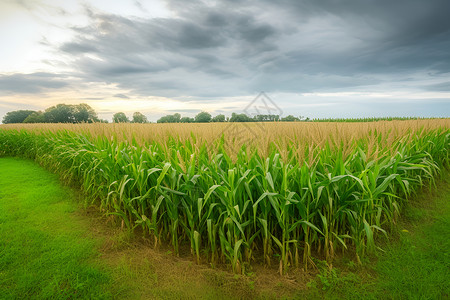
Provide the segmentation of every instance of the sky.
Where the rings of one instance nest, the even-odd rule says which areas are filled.
[[[60,103],[72,104],[87,103],[95,109],[101,118],[110,120],[114,113],[122,111],[130,117],[134,111],[143,112],[152,122],[164,115],[176,113],[191,117],[201,111],[207,111],[214,115],[246,112],[261,92],[268,97],[267,101],[275,111],[261,105],[258,112],[319,118],[408,116],[415,117],[450,117],[450,1],[446,0],[240,0],[63,0],[0,0],[0,121],[7,112],[22,109],[41,110]]]

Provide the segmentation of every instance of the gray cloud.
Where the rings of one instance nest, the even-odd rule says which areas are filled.
[[[38,73],[24,74],[0,75],[0,92],[21,94],[46,92],[46,90],[59,89],[67,86],[68,84],[65,80],[64,76],[56,74],[41,72],[36,72]]]
[[[61,50],[72,54],[86,53],[93,52],[97,52],[97,48],[89,43],[80,43],[68,42],[70,43],[66,43],[60,47]]]
[[[444,82],[436,84],[429,85],[425,86],[425,90],[426,89],[430,91],[439,91],[450,92],[450,81],[446,81],[448,82]],[[450,102],[449,99],[448,101]]]
[[[243,0],[225,1],[196,1],[168,0],[166,5],[176,17],[147,19],[126,17],[98,12],[94,9],[85,9],[90,22],[86,27],[73,27],[76,38],[58,47],[59,51],[73,55],[73,68],[78,71],[71,75],[86,81],[113,83],[136,94],[172,97],[193,96],[209,100],[222,97],[255,94],[260,91],[293,93],[347,90],[364,87],[370,89],[394,80],[400,86],[414,74],[417,81],[437,78],[444,82],[450,71],[450,24],[447,14],[450,9],[450,2],[443,0],[356,1],[344,0],[304,1],[292,0],[268,1]],[[424,90],[432,90],[434,85],[422,85]],[[443,89],[439,86],[435,86],[436,91]]]
[[[126,95],[122,94],[115,94],[114,97],[119,98],[125,99],[129,99],[131,98]]]

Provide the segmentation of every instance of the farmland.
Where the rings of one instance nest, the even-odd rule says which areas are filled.
[[[154,248],[169,244],[176,256],[187,248],[198,263],[227,264],[233,272],[244,273],[253,264],[277,265],[280,274],[285,274],[292,268],[314,268],[314,258],[322,259],[331,265],[338,252],[345,251],[353,254],[358,263],[365,254],[376,249],[378,241],[389,235],[408,200],[425,184],[432,185],[437,175],[449,166],[450,119],[385,121],[365,123],[313,123],[186,124],[77,124],[1,125],[0,130],[0,156],[19,156],[33,159],[42,165],[60,175],[63,181],[81,186],[85,196],[86,205],[95,205],[103,212],[115,218],[125,227],[149,238]]]

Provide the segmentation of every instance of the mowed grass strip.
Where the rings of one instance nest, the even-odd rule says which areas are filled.
[[[110,280],[108,275],[92,263],[97,254],[96,248],[101,242],[90,237],[86,221],[74,213],[77,207],[72,199],[76,196],[70,189],[62,187],[57,176],[48,172],[32,161],[10,158],[0,158],[0,299],[25,299],[108,298],[112,296],[105,288]]]
[[[399,239],[398,243],[389,244],[385,253],[380,254],[380,258],[376,267],[380,279],[379,284],[380,296],[393,299],[449,299],[450,294],[450,176],[448,170],[440,184],[435,189],[423,194],[414,201],[411,206],[406,207],[404,221],[399,224]]]

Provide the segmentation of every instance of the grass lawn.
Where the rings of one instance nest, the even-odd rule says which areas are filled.
[[[10,158],[0,158],[0,298],[5,299],[56,298],[62,299],[75,297],[80,298],[109,298],[113,296],[103,287],[110,282],[110,276],[101,270],[94,261],[98,255],[95,248],[102,244],[100,240],[92,239],[89,234],[88,223],[74,214],[77,207],[74,201],[76,195],[68,188],[62,187],[57,176],[49,173],[32,161]]]
[[[187,257],[178,258],[165,249],[154,250],[144,239],[138,241],[115,225],[105,224],[105,218],[94,212],[85,212],[79,205],[78,192],[60,184],[58,177],[46,171],[32,161],[15,158],[0,158],[0,299],[140,299],[199,299],[299,298],[360,299],[447,299],[450,294],[448,280],[450,274],[450,176],[443,176],[436,189],[427,190],[413,200],[410,206],[404,209],[402,218],[395,228],[391,240],[382,246],[383,250],[363,260],[363,267],[359,267],[350,258],[339,258],[332,270],[317,264],[321,270],[318,276],[296,272],[284,277],[277,275],[277,271],[256,266],[254,272],[241,277],[225,270],[213,269],[206,265],[196,265],[193,258]]]

